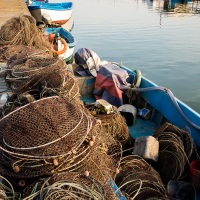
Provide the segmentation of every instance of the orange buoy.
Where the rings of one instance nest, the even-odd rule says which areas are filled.
[[[58,55],[62,55],[61,54],[65,53],[65,52],[67,49],[67,42],[62,38],[60,38],[61,41],[64,46],[64,48],[62,50],[58,51],[56,51],[56,50],[52,48],[51,51],[56,54]]]

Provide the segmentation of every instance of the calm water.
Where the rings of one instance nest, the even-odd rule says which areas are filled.
[[[200,112],[200,21],[200,14],[192,12],[198,8],[200,13],[200,2],[173,1],[153,0],[154,1],[146,0],[72,0],[74,4],[73,16],[74,20],[74,27],[72,32],[77,41],[76,50],[82,47],[89,48],[95,51],[101,59],[112,61],[121,62],[126,66],[134,70],[139,68],[143,75],[157,84],[168,88],[180,99],[198,112]],[[179,4],[175,4],[178,2],[186,2],[188,5]]]

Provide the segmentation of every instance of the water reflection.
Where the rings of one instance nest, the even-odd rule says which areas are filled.
[[[148,9],[153,9],[157,10],[161,12],[179,13],[185,13],[200,14],[200,0],[165,0],[148,0],[146,1]]]

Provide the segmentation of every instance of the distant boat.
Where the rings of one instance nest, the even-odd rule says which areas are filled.
[[[50,3],[43,1],[29,1],[28,4],[28,8],[32,16],[36,19],[37,23],[53,24],[57,24],[62,25],[64,24],[71,18],[72,14],[73,3],[71,2],[64,2],[54,3]]]
[[[57,42],[57,46],[55,50],[54,48],[53,50],[55,53],[56,54],[67,63],[68,63],[73,59],[73,55],[75,44],[75,39],[72,34],[63,28],[61,27],[57,27],[59,28],[45,28],[45,32],[48,34],[51,41],[53,44],[53,42]],[[51,36],[54,38],[50,38]]]

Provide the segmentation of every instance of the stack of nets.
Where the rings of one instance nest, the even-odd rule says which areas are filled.
[[[159,172],[164,183],[166,184],[171,180],[180,180],[186,178],[188,174],[189,170],[189,166],[190,160],[195,158],[197,159],[196,147],[190,134],[183,130],[182,130],[175,126],[170,123],[164,123],[161,127],[156,130],[153,136],[156,137],[159,142],[159,158],[157,163],[156,166],[157,171]]]
[[[59,96],[78,105],[82,105],[83,103],[80,99],[80,95],[78,82],[68,70],[66,64],[61,60],[57,58],[50,57],[47,55],[43,54],[34,48],[30,47],[21,46],[20,48],[22,52],[15,54],[9,58],[8,62],[8,66],[5,73],[5,80],[10,87],[14,94],[8,98],[7,102],[1,110],[1,118],[7,114],[11,112],[17,108],[26,104],[45,97],[54,96]]]
[[[5,79],[8,84],[12,90],[13,92],[20,93],[31,90],[44,86],[40,84],[43,84],[47,87],[57,88],[62,87],[65,79],[66,64],[61,60],[57,58],[53,58],[43,54],[38,53],[32,54],[32,53],[29,55],[24,57],[22,52],[21,54],[15,55],[11,57],[8,61],[8,65]]]
[[[0,160],[1,165],[0,172],[3,175],[12,179],[16,179],[16,183],[22,179],[29,179],[47,176],[64,171],[88,171],[91,175],[102,183],[106,183],[109,179],[114,178],[117,172],[117,168],[121,159],[122,153],[121,145],[115,142],[111,148],[104,150],[103,143],[106,140],[101,137],[101,128],[100,124],[85,108],[81,108],[67,101],[60,97],[56,96],[41,99],[33,102],[21,107],[10,113],[0,120],[0,127],[1,131],[0,136],[1,149]]]
[[[113,200],[117,199],[117,198],[111,187],[108,184],[107,187],[104,186],[99,182],[95,179],[89,176],[74,172],[66,172],[62,173],[56,174],[55,175],[48,179],[35,183],[32,184],[24,189],[23,194],[24,192],[23,199],[26,200],[32,200],[43,199],[47,200],[64,199],[88,199],[109,200]]]
[[[39,49],[47,51],[50,55],[54,55],[53,54],[50,50],[51,49],[51,45],[49,41],[41,33],[36,25],[36,23],[35,19],[31,16],[26,15],[22,15],[18,17],[14,17],[5,22],[1,27],[0,32],[0,46],[13,45],[19,45],[34,46]]]
[[[35,55],[41,55],[51,57],[45,50],[39,49],[32,46],[18,45],[5,45],[7,46],[2,46],[0,49],[0,62],[7,62],[7,60],[9,65],[13,60],[15,60],[22,59],[28,57],[26,56]]]
[[[102,123],[102,127],[107,135],[108,138],[111,137],[120,142],[122,144],[123,148],[127,142],[131,139],[126,121],[125,119],[117,109],[117,108],[113,106],[113,112],[109,114],[102,113],[98,113],[94,115],[97,119],[100,119]],[[95,109],[96,109],[95,106],[91,106],[89,107],[88,107],[91,112],[94,113]]]
[[[128,199],[142,200],[153,199],[163,199],[167,200],[171,199],[168,196],[164,186],[157,171],[152,168],[144,159],[138,156],[134,155],[130,155],[122,158],[120,165],[121,169],[115,180],[118,186]]]
[[[81,109],[59,97],[48,97],[28,104],[10,113],[0,120],[1,134],[1,145],[2,149],[1,154],[1,174],[15,178],[30,178],[52,174],[57,171],[63,168],[67,168],[68,165],[73,165],[73,169],[77,168],[81,160],[85,159],[90,151],[90,147],[86,140],[91,138],[91,135],[96,134],[97,126],[95,120],[85,110]]]

